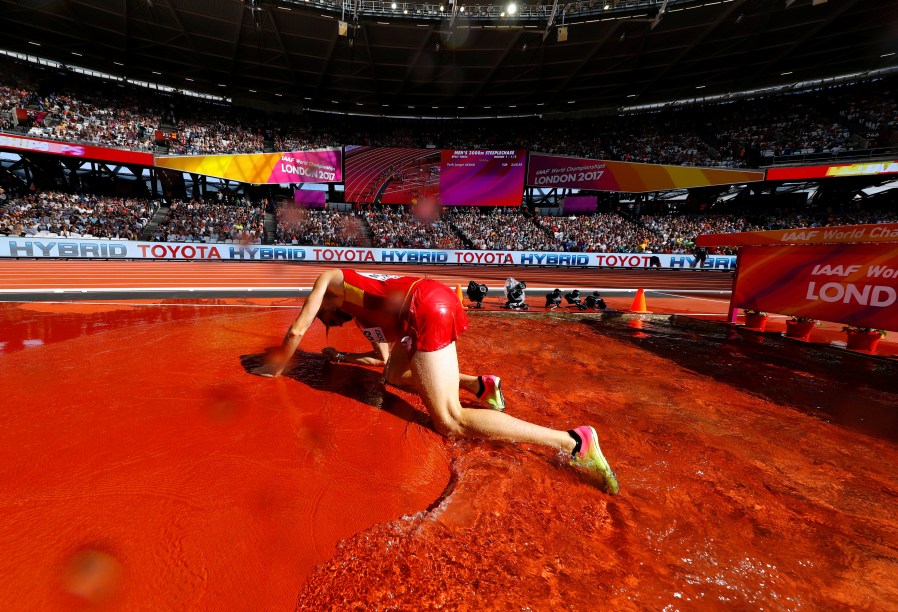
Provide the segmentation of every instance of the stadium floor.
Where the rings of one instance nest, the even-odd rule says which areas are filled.
[[[0,453],[4,476],[0,496],[0,572],[14,588],[0,595],[3,608],[329,609],[516,608],[714,608],[898,606],[894,472],[898,466],[898,396],[895,361],[722,325],[730,276],[710,273],[477,269],[475,279],[498,287],[509,273],[529,283],[529,313],[503,312],[499,294],[489,296],[485,312],[470,311],[471,330],[458,341],[462,370],[502,375],[510,414],[558,429],[593,423],[623,486],[620,496],[608,498],[557,454],[538,447],[444,440],[432,430],[418,398],[398,390],[385,392],[374,369],[326,363],[318,351],[329,344],[348,351],[364,348],[355,330],[311,328],[293,370],[275,381],[248,375],[266,348],[278,344],[320,267],[249,264],[78,263],[2,262],[0,282],[20,300],[0,303],[0,366],[5,378]],[[543,310],[539,290],[556,286],[601,289],[611,308],[627,309],[636,286],[648,289],[648,309],[681,317],[637,317]],[[439,268],[435,277],[464,286],[473,270]],[[280,292],[273,296],[216,293],[247,284]]]

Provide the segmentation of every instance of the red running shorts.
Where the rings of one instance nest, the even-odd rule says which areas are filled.
[[[438,351],[456,341],[468,328],[468,321],[463,307],[456,293],[451,289],[439,281],[423,279],[413,289],[405,319],[404,334],[411,338],[410,354],[417,350],[428,352]]]

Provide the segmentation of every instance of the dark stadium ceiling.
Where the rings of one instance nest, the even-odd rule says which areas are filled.
[[[553,25],[547,29],[554,2],[518,4],[514,16],[496,14],[503,4],[442,4],[401,3],[348,0],[347,5],[328,0],[0,0],[0,48],[136,79],[244,100],[257,99],[298,108],[402,116],[462,117],[611,111],[622,106],[705,96],[888,67],[898,64],[898,0],[667,0],[604,0],[558,3]],[[566,24],[568,40],[559,43],[558,29]],[[346,37],[337,32],[340,20],[349,22]]]

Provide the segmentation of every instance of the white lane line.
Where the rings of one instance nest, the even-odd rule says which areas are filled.
[[[116,305],[133,307],[150,306],[174,307],[233,308],[243,308],[266,309],[272,308],[279,309],[298,309],[302,307],[298,305],[271,305],[249,304],[212,304],[190,303],[141,303],[119,302],[104,301],[100,302],[74,301],[51,301],[21,302],[9,300],[0,300],[0,303],[13,303],[25,305],[40,304],[67,305],[98,305],[102,306],[111,305]]]
[[[159,289],[168,286],[186,286],[198,288],[204,287],[249,288],[264,288],[268,287],[285,288],[298,288],[304,283],[315,280],[315,278],[299,279],[287,279],[280,283],[279,279],[263,279],[257,282],[250,279],[240,278],[236,279],[220,278],[207,279],[208,283],[199,283],[190,279],[181,279],[177,277],[167,277],[156,279],[145,279],[154,284],[164,282],[168,285],[158,285]],[[55,288],[60,287],[86,287],[86,284],[68,279],[61,281],[23,282],[10,283],[10,285],[22,288],[37,287]],[[106,286],[129,286],[134,279],[102,278],[94,276],[90,278],[95,284],[101,283]],[[242,281],[237,283],[213,285],[209,283],[223,283],[228,281]],[[158,286],[147,286],[141,282],[147,290],[156,290]],[[0,291],[5,290],[4,284],[0,283]],[[272,286],[271,282],[279,283]],[[29,281],[35,281],[32,277]]]
[[[64,289],[49,287],[33,289],[10,289],[0,288],[0,294],[14,294],[45,293],[49,292],[56,293],[117,292],[136,292],[147,293],[167,291],[188,291],[201,292],[224,291],[246,292],[261,291],[283,291],[287,289],[291,291],[311,291],[312,287],[238,287],[205,287],[197,288],[186,286],[182,287],[137,288],[125,287],[77,288],[68,288]]]
[[[256,291],[287,291],[296,292],[311,291],[312,287],[290,285],[270,286],[196,286],[192,284],[186,284],[179,286],[153,287],[132,287],[111,285],[102,287],[83,287],[77,284],[59,284],[53,285],[38,283],[17,283],[17,288],[5,288],[0,285],[0,293],[12,293],[19,294],[52,292],[57,293],[112,292],[143,292],[190,291],[200,292],[221,291],[251,292]],[[678,293],[725,295],[730,291],[706,290],[673,290],[677,293],[670,293],[653,289],[645,289],[647,294],[669,295],[675,298],[692,299],[728,303],[728,301],[697,297],[689,297]],[[632,288],[612,288],[579,288],[582,295],[592,291],[608,294],[631,294],[637,291]],[[572,291],[577,288],[565,288],[556,286],[546,287],[527,287],[527,291],[540,292],[550,292],[557,288],[563,291]],[[491,288],[488,293],[496,295],[504,295],[504,288]]]
[[[721,303],[729,303],[729,300],[724,300],[701,297],[693,297],[682,295],[678,295],[678,293],[709,293],[726,294],[730,294],[732,291],[716,291],[712,292],[708,291],[686,291],[674,290],[678,292],[674,293],[649,289],[645,291],[648,292],[671,296],[677,298],[688,299]]]
[[[544,287],[532,287],[528,285],[525,292],[536,291],[545,291],[550,292],[557,288],[561,291],[572,291],[579,288],[581,295],[585,296],[587,292],[597,291],[601,293],[634,293],[639,289],[635,288],[609,287],[604,288],[582,287],[584,286],[566,288],[558,286]],[[645,293],[659,293],[676,297],[676,294],[665,293],[665,291],[675,291],[679,293],[712,294],[729,294],[730,291],[695,289],[669,289],[663,290],[648,288],[644,288]],[[489,292],[504,294],[504,288],[492,288]],[[703,298],[690,298],[693,299],[705,299]]]
[[[22,302],[11,300],[0,300],[0,303],[12,303],[24,305],[36,304],[69,305],[77,306],[86,305],[98,305],[103,306],[112,305],[134,307],[148,307],[152,306],[167,307],[237,308],[254,309],[300,309],[301,305],[229,304],[176,303],[143,303],[108,301],[54,301]],[[657,316],[688,316],[717,317],[722,318],[728,316],[724,313],[702,313],[684,312],[682,313],[653,313]],[[540,311],[528,310],[530,311],[519,311],[528,314],[540,314]],[[483,313],[496,312],[510,312],[508,311],[484,310]],[[571,311],[572,314],[580,314],[580,311]],[[590,314],[603,314],[600,312],[591,312]],[[775,318],[781,315],[770,315]],[[787,318],[783,314],[781,318]]]

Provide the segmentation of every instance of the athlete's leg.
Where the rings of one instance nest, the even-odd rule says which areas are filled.
[[[475,376],[464,374],[459,374],[459,389],[467,390],[486,403],[486,405],[498,410],[504,410],[505,405],[500,386],[500,378],[493,376]],[[385,367],[384,379],[385,383],[402,388],[414,387],[415,383],[412,373],[407,348],[400,342],[394,342],[390,350],[390,357]]]
[[[402,388],[414,388],[414,381],[410,367],[408,351],[404,344],[400,342],[394,342],[391,346],[389,359],[386,364],[384,372],[384,382],[391,385]]]
[[[554,430],[529,423],[500,412],[463,408],[459,400],[459,389],[460,379],[455,342],[444,348],[433,352],[417,351],[411,360],[411,367],[417,386],[437,430],[445,436],[472,437],[493,440],[535,443],[560,449],[570,454],[575,448],[574,438],[564,431]]]
[[[459,384],[458,363],[455,343],[442,349],[430,352],[417,351],[411,359],[412,371],[421,396],[428,410],[435,427],[440,433],[449,437],[471,437],[498,441],[527,442],[556,448],[572,455],[572,462],[592,472],[602,480],[604,490],[612,495],[618,493],[619,485],[614,473],[601,451],[597,434],[592,427],[582,426],[568,432],[546,428],[513,417],[498,411],[470,409],[461,406],[458,394]]]

